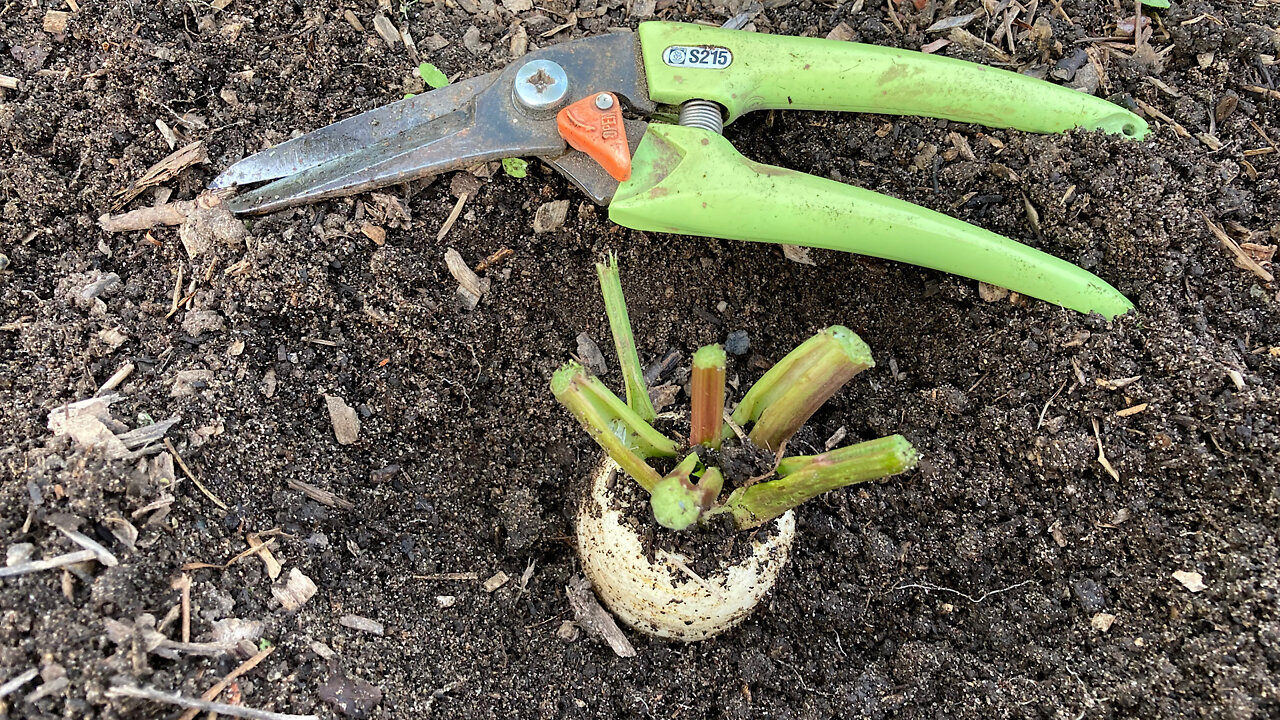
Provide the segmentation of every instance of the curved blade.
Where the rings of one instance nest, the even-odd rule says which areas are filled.
[[[495,81],[500,74],[495,72],[486,74],[368,111],[290,140],[241,160],[228,168],[213,180],[209,188],[214,189],[251,184],[285,177],[343,157],[386,138],[393,138],[458,110]]]
[[[651,113],[655,106],[648,98],[640,66],[638,43],[632,33],[616,33],[568,42],[531,53],[503,71],[471,80],[471,87],[436,97],[425,110],[411,99],[352,118],[288,142],[240,162],[217,180],[218,186],[277,178],[274,182],[233,199],[229,206],[236,213],[262,213],[332,197],[348,195],[507,157],[562,156],[568,146],[559,133],[554,113],[536,115],[517,107],[512,93],[518,72],[525,62],[545,58],[563,67],[569,84],[567,103],[603,89],[613,90],[641,114]],[[449,87],[421,96],[431,97]]]

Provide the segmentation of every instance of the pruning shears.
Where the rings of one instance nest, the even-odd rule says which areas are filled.
[[[569,41],[530,53],[509,67],[377,108],[288,141],[235,163],[211,183],[215,189],[271,181],[231,200],[233,212],[259,214],[327,198],[346,195],[510,157],[541,157],[597,203],[608,206],[610,220],[632,229],[833,249],[908,263],[969,277],[1082,312],[1097,312],[1108,318],[1130,311],[1132,304],[1105,281],[1063,260],[943,214],[861,188],[745,159],[722,135],[723,127],[746,113],[764,109],[798,109],[926,116],[1036,133],[1059,133],[1082,127],[1140,140],[1150,131],[1144,119],[1103,99],[1016,73],[940,56],[842,41],[771,35],[673,22],[645,22],[634,32],[619,32]]]

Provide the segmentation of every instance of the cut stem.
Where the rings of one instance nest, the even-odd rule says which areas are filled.
[[[571,361],[562,366],[554,375],[551,383],[553,394],[575,416],[590,435],[628,475],[650,492],[662,477],[644,461],[650,456],[675,457],[677,444],[659,432],[624,403],[597,378],[589,374],[581,364]]]
[[[726,368],[726,353],[719,344],[700,347],[695,353],[692,360],[691,399],[691,425],[690,444],[706,446],[718,450],[721,445],[725,396]]]
[[[697,453],[691,453],[669,474],[660,480],[651,491],[650,503],[655,519],[660,525],[677,531],[686,529],[696,522],[702,511],[701,494],[691,481],[691,476],[698,463]]]
[[[616,255],[611,253],[607,263],[597,263],[596,267],[606,311],[625,386],[627,405],[645,421],[650,423],[656,416],[656,411],[650,398],[636,348],[621,284]]]
[[[741,531],[757,527],[781,515],[787,511],[829,490],[897,474],[916,466],[917,454],[913,446],[901,435],[894,435],[814,456],[789,458],[779,466],[779,473],[785,475],[775,480],[756,484],[735,492],[724,505],[732,513],[735,524]]]
[[[775,452],[841,387],[859,372],[874,366],[869,348],[855,333],[842,326],[834,326],[824,330],[800,345],[769,370],[749,391],[732,415],[733,421],[741,426],[755,422],[750,433],[751,440],[761,447]]]

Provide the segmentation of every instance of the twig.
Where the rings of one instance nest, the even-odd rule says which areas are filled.
[[[914,588],[929,591],[937,591],[950,593],[964,598],[975,604],[980,603],[988,597],[1010,591],[1035,582],[1032,578],[1009,586],[985,592],[976,598],[960,591],[928,583],[910,584],[905,584],[894,587],[893,590],[901,590]]]
[[[171,310],[169,314],[166,318],[176,312],[179,306],[180,301],[182,297],[182,292],[181,292],[183,276],[183,267],[180,263],[178,267],[178,271],[174,289]]]
[[[164,438],[164,443],[181,468],[187,476],[198,488],[205,495],[217,506],[221,509],[228,510],[228,506],[224,503],[201,483],[199,479],[195,476],[178,453],[168,438]]]
[[[1052,403],[1065,388],[1069,381],[1065,379],[1058,389],[1045,404],[1039,416],[1037,426],[1037,430],[1043,425],[1044,419],[1048,409]]]
[[[272,538],[263,543],[251,547],[233,557],[225,563],[220,565],[211,563],[197,562],[189,562],[182,565],[180,569],[184,571],[189,571],[199,569],[224,569],[228,568],[235,563],[251,555],[258,554],[274,545],[276,541]]]
[[[1109,475],[1116,481],[1120,481],[1120,476],[1118,472],[1112,465],[1106,457],[1100,435],[1099,421],[1095,418],[1091,418],[1092,427],[1094,432],[1098,447],[1098,453],[1097,462],[1102,465]]]
[[[441,698],[448,693],[453,691],[465,684],[465,680],[459,679],[433,691],[424,704],[423,710],[425,714],[429,712],[437,699]]]
[[[35,678],[38,674],[37,668],[31,668],[26,671],[5,682],[0,688],[0,699],[2,699],[15,691],[23,685]]]
[[[337,507],[343,510],[354,510],[354,503],[334,493],[302,481],[290,478],[285,481],[290,488],[300,491],[308,497],[328,507]]]
[[[452,210],[438,232],[436,238],[437,242],[441,241],[448,233],[459,216],[469,195],[468,193],[461,193],[458,198]]]
[[[240,706],[194,699],[149,688],[117,686],[106,690],[107,697],[130,697],[214,712],[220,714],[252,720],[319,720],[316,715],[297,715],[272,712]]]
[[[145,188],[168,181],[190,166],[199,163],[207,163],[209,159],[203,141],[196,141],[175,151],[154,165],[138,180],[116,193],[111,206],[112,210],[119,209],[139,195]]]
[[[127,232],[151,229],[160,225],[181,225],[195,207],[195,200],[177,201],[158,206],[146,207],[116,215],[104,214],[98,218],[98,224],[105,232]]]
[[[1135,99],[1135,103],[1146,113],[1151,116],[1163,121],[1174,129],[1175,133],[1186,139],[1192,136],[1183,126],[1161,111],[1150,104],[1140,99]]]
[[[211,702],[237,678],[251,670],[259,664],[276,649],[276,646],[271,646],[262,650],[233,670],[203,693],[201,699],[207,702]],[[189,708],[180,716],[178,720],[194,720],[201,708]]]
[[[1258,93],[1270,98],[1280,100],[1280,91],[1254,85],[1244,85],[1243,89],[1250,92]]]
[[[1273,275],[1251,257],[1217,225],[1209,219],[1207,215],[1200,213],[1209,228],[1222,245],[1228,249],[1236,258],[1236,262],[1239,266],[1252,272],[1265,282],[1273,281]]]
[[[82,550],[69,553],[48,559],[23,563],[5,567],[0,567],[0,578],[15,576],[56,568],[97,559],[97,553],[91,550]]]
[[[479,577],[477,573],[471,572],[461,572],[457,573],[438,573],[426,575],[412,575],[414,579],[437,581],[441,580],[446,581],[478,581]]]
[[[79,532],[72,525],[68,516],[55,515],[49,518],[48,522],[74,542],[87,550],[92,551],[99,562],[108,567],[116,567],[120,562],[112,553],[99,543]]]
[[[190,643],[190,612],[191,608],[190,597],[191,578],[184,573],[172,583],[172,588],[180,590],[181,594],[181,602],[180,602],[182,621],[182,643]]]

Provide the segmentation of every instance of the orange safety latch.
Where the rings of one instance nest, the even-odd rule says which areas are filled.
[[[617,181],[626,181],[631,175],[631,155],[627,140],[620,103],[614,93],[602,92],[592,94],[562,109],[557,115],[557,125],[559,133],[572,147],[586,154],[595,160]]]

